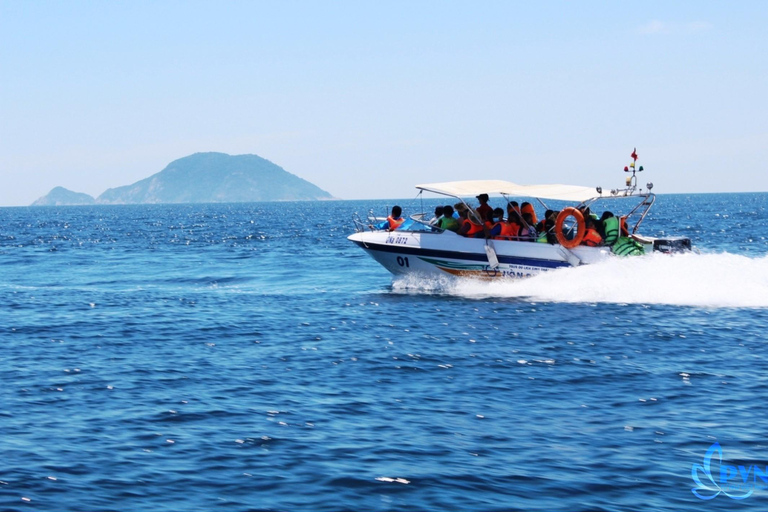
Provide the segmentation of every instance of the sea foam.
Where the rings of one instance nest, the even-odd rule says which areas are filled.
[[[397,292],[415,293],[441,293],[472,298],[516,298],[538,302],[655,304],[713,307],[768,307],[768,256],[752,258],[729,253],[707,254],[688,253],[675,255],[654,254],[643,257],[611,259],[598,264],[559,269],[521,280],[490,281],[443,279],[434,280],[413,277],[397,278],[393,281],[393,290]]]

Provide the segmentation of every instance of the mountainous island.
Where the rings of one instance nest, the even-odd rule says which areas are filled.
[[[34,202],[32,206],[85,205],[94,204],[201,203],[282,201],[322,200],[334,198],[330,194],[311,183],[286,171],[281,167],[256,155],[230,155],[222,153],[209,152],[195,154],[173,161],[163,170],[134,184],[108,189],[95,199],[87,194],[74,192],[61,187],[55,187],[50,193]]]

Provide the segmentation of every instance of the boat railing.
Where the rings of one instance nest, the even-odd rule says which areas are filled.
[[[359,233],[365,231],[365,225],[360,217],[360,216],[358,212],[354,212],[352,218],[353,223],[355,228],[355,231]]]
[[[637,205],[627,214],[626,218],[628,219],[635,215],[639,215],[639,219],[636,222],[631,234],[636,234],[637,230],[638,230],[641,223],[642,223],[655,201],[655,194],[651,193],[647,193],[642,202]]]
[[[655,194],[650,192],[638,193],[629,189],[623,190],[612,190],[610,195],[601,195],[584,202],[580,206],[590,207],[596,202],[600,200],[605,200],[629,198],[636,197],[642,200],[635,206],[624,216],[628,224],[630,219],[639,216],[631,232],[632,234],[636,234],[639,228],[655,201]]]
[[[374,230],[373,225],[386,220],[386,217],[381,218],[376,216],[375,215],[372,209],[366,214],[366,220],[363,220],[358,212],[354,212],[352,218],[355,228],[356,232],[362,232],[368,230]]]

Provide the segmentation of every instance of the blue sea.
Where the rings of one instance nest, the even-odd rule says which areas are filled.
[[[593,511],[768,510],[768,437],[765,423],[768,374],[768,194],[660,195],[641,229],[642,234],[690,236],[699,253],[640,257],[554,271],[527,280],[504,282],[397,280],[348,240],[354,213],[385,212],[394,201],[0,208],[0,428],[0,511]],[[408,214],[421,205],[406,199],[400,203]]]

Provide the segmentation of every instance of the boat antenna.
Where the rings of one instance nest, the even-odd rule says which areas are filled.
[[[616,195],[623,192],[625,196],[633,195],[637,187],[637,180],[636,173],[644,170],[643,166],[636,167],[638,156],[635,147],[631,155],[632,161],[629,165],[624,167],[624,173],[632,173],[626,177],[626,188],[623,190],[611,190],[611,195]],[[600,189],[598,192],[601,193]],[[652,183],[650,189],[652,187]]]
[[[626,184],[628,188],[628,194],[632,194],[635,190],[637,186],[637,181],[636,172],[641,172],[644,170],[643,165],[636,169],[636,164],[638,157],[636,150],[634,147],[632,154],[630,155],[633,160],[629,165],[630,166],[624,168],[624,172],[630,172],[633,174],[631,176],[627,176],[626,180]]]

